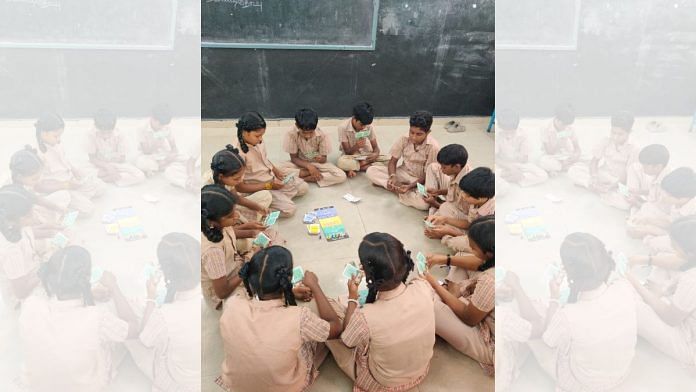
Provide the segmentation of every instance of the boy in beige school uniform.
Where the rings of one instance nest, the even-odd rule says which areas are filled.
[[[553,176],[565,171],[580,159],[582,153],[576,133],[573,124],[575,120],[575,114],[571,106],[561,106],[556,109],[554,117],[547,127],[541,129],[542,155],[538,162],[539,166]]]
[[[318,126],[318,114],[311,109],[300,109],[295,116],[296,126],[286,133],[283,143],[283,150],[290,155],[290,161],[282,163],[280,167],[291,170],[297,176],[306,182],[315,182],[318,186],[323,187],[339,184],[346,180],[346,173],[333,164],[327,162],[328,155],[331,151],[331,143],[329,138]]]
[[[437,155],[437,162],[431,163],[426,169],[426,176],[425,185],[428,195],[424,199],[430,206],[429,215],[438,215],[449,216],[462,219],[467,215],[468,206],[464,205],[459,202],[459,182],[471,169],[467,163],[468,159],[468,152],[464,146],[457,144],[451,144],[442,148]],[[444,197],[444,202],[439,198]]]
[[[519,128],[519,115],[513,111],[507,110],[501,110],[498,116],[498,125],[497,129],[499,134],[495,144],[496,169],[502,179],[509,183],[517,184],[522,187],[526,187],[536,185],[545,182],[548,178],[548,174],[542,169],[535,164],[530,162],[530,150],[529,140],[525,130]]]
[[[123,187],[135,185],[144,181],[145,177],[144,173],[139,169],[126,161],[126,146],[124,138],[116,127],[117,119],[113,113],[105,110],[101,110],[96,115],[94,119],[94,129],[88,137],[87,150],[91,163],[98,168],[98,177],[108,183],[113,183],[119,187]]]
[[[372,107],[368,102],[363,102],[353,107],[353,116],[348,120],[338,126],[338,137],[342,154],[337,161],[337,165],[340,169],[344,170],[349,178],[354,177],[360,171],[366,171],[368,167],[377,162],[384,162],[389,160],[389,156],[385,155],[380,155],[380,151],[373,123],[374,116]],[[359,132],[367,133],[367,135],[359,138],[357,137]]]
[[[137,167],[144,172],[147,176],[151,176],[158,172],[164,171],[171,163],[184,160],[179,155],[178,149],[170,127],[172,116],[169,107],[165,105],[158,105],[153,110],[147,124],[143,125],[138,131],[138,155],[135,162]]]
[[[409,121],[410,127],[408,136],[401,136],[393,145],[390,151],[391,158],[387,166],[372,166],[368,168],[366,174],[373,184],[384,188],[398,195],[399,201],[403,204],[424,211],[431,207],[417,191],[417,183],[424,184],[426,179],[426,167],[436,161],[436,157],[439,150],[439,143],[430,135],[433,119],[432,114],[424,111],[411,114]],[[401,165],[397,166],[398,160],[402,160]]]

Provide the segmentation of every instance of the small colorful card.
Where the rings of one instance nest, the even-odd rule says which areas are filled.
[[[62,225],[65,227],[69,227],[75,224],[77,218],[79,214],[79,211],[71,211],[67,213],[66,213],[63,218]]]
[[[301,266],[297,266],[293,268],[292,273],[292,281],[291,281],[293,285],[300,283],[303,280],[304,276],[304,271],[302,267]]]
[[[277,220],[280,214],[280,211],[272,211],[267,217],[264,222],[264,225],[267,227],[271,226],[276,223]]]
[[[367,289],[362,289],[358,291],[358,295],[359,295],[358,301],[361,306],[365,305],[368,293],[369,293],[369,290]]]
[[[311,235],[318,235],[321,231],[321,226],[318,224],[308,224],[307,227],[308,233]]]
[[[615,256],[616,271],[621,277],[625,276],[629,268],[629,262],[627,257],[624,253],[620,252]]]
[[[165,130],[161,131],[157,131],[153,132],[153,136],[158,139],[164,139],[168,137],[169,137],[170,133],[168,130]]]
[[[93,284],[98,283],[101,279],[103,275],[104,271],[104,269],[100,267],[94,266],[96,267],[92,267],[90,279],[90,283]]]
[[[418,252],[416,256],[416,266],[418,270],[419,273],[422,274],[427,270],[427,261],[426,257],[421,253],[423,252]]]
[[[310,212],[311,213],[305,213],[303,219],[303,223],[308,224],[313,223],[315,222],[317,218],[315,214]]]
[[[425,220],[423,221],[425,226],[427,227],[425,228],[433,228],[436,226],[433,223],[427,220]]]
[[[549,193],[545,195],[545,198],[549,200],[554,203],[559,203],[563,201],[563,199],[553,194]]]
[[[270,242],[270,239],[262,232],[258,234],[258,236],[253,240],[253,245],[256,245],[262,248],[264,248],[268,246]]]
[[[294,173],[293,175],[292,173],[285,176],[282,181],[283,184],[286,185],[288,184],[294,180]]]
[[[622,196],[628,197],[630,192],[629,193],[629,189],[627,185],[622,183],[618,183],[618,190],[619,194],[624,195]]]
[[[355,203],[359,202],[362,199],[349,193],[348,193],[343,196],[343,198],[346,200],[350,202]]]
[[[570,132],[566,130],[566,131],[557,132],[556,134],[558,138],[566,138],[570,136]]]
[[[425,186],[423,184],[417,183],[417,190],[420,195],[425,197],[428,196],[427,190]]]
[[[342,273],[342,276],[346,279],[352,279],[355,275],[359,274],[359,269],[354,265],[350,263],[347,263]]]
[[[364,131],[356,132],[355,134],[355,138],[357,139],[368,138],[370,135],[370,130],[366,130]]]
[[[52,238],[51,243],[61,248],[63,248],[68,245],[69,239],[63,234],[59,232]]]

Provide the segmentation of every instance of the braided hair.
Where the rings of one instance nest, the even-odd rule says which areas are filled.
[[[7,240],[13,243],[19,242],[22,238],[22,227],[20,223],[20,218],[26,216],[30,213],[34,203],[34,197],[26,190],[22,187],[14,184],[0,188],[0,231]]]
[[[91,268],[91,257],[89,252],[85,248],[78,246],[68,246],[55,252],[47,262],[42,264],[38,273],[44,288],[49,297],[56,296],[59,300],[64,299],[71,299],[82,295],[85,306],[94,306],[94,301],[92,295],[90,282]]]
[[[610,252],[606,248],[604,243],[596,237],[587,233],[576,232],[568,235],[561,245],[560,254],[563,265],[566,272],[570,289],[569,302],[572,303],[576,302],[580,292],[591,290],[596,288],[601,284],[606,282],[615,267],[615,263]]]
[[[222,186],[214,184],[204,186],[201,190],[201,231],[206,237],[209,240],[216,243],[222,241],[224,235],[222,229],[212,225],[212,221],[217,221],[231,213],[237,203],[237,197]]]
[[[259,113],[254,111],[250,111],[243,114],[240,118],[236,124],[237,132],[237,136],[241,150],[245,153],[249,152],[249,148],[243,138],[243,131],[252,131],[258,129],[266,128],[266,123],[263,117]]]
[[[228,144],[225,149],[218,152],[212,157],[211,164],[210,166],[212,171],[213,180],[215,184],[223,185],[220,179],[220,176],[225,177],[235,175],[245,168],[245,160],[239,154],[239,150],[232,145]]]
[[[409,273],[414,269],[414,263],[411,257],[411,252],[406,250],[401,242],[390,234],[375,232],[367,235],[363,238],[358,250],[359,256],[367,282],[368,292],[366,303],[372,303],[376,300],[376,296],[379,291],[396,283],[405,283]]]
[[[11,171],[13,184],[21,184],[21,180],[22,178],[31,176],[40,171],[43,166],[43,164],[36,151],[33,147],[26,145],[23,149],[18,151],[12,155],[9,166]]]
[[[200,261],[200,243],[190,235],[182,233],[173,232],[165,235],[161,240],[157,249],[157,257],[164,277],[167,290],[165,299],[165,303],[171,303],[177,291],[182,290],[189,290],[195,287],[200,281],[200,268],[197,266]]]
[[[481,250],[485,254],[490,253],[493,255],[488,259],[487,259],[478,267],[478,271],[484,271],[495,266],[495,217],[491,215],[478,218],[472,222],[468,230],[467,234],[470,240],[474,242]]]
[[[38,146],[41,152],[46,152],[47,148],[44,142],[41,137],[43,133],[47,132],[56,131],[64,128],[65,124],[62,118],[58,114],[52,113],[46,113],[39,118],[35,123],[36,137]]]
[[[244,264],[240,270],[239,275],[243,282],[248,293],[251,297],[256,296],[261,300],[267,295],[282,293],[285,301],[286,306],[296,306],[296,300],[292,290],[293,286],[291,281],[292,275],[293,263],[292,254],[284,247],[275,245],[261,250],[254,255],[249,262]]]

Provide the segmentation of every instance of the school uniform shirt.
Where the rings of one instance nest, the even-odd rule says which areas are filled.
[[[148,348],[154,348],[153,377],[153,391],[161,392],[178,391],[193,391],[200,390],[201,364],[201,349],[200,318],[193,318],[194,325],[191,325],[192,320],[191,316],[200,312],[201,292],[199,287],[192,290],[176,292],[173,301],[153,310],[148,321],[139,336],[139,340]]]
[[[208,300],[212,302],[213,307],[217,307],[222,301],[216,294],[213,287],[212,281],[217,279],[226,277],[238,273],[245,261],[236,249],[236,237],[232,227],[225,227],[223,230],[223,238],[220,242],[215,243],[207,239],[206,235],[201,234],[201,283],[204,297]]]
[[[626,181],[628,166],[635,161],[636,153],[634,145],[628,141],[621,146],[617,146],[610,137],[606,137],[593,149],[593,157],[599,160],[599,167],[605,169],[613,176],[619,179],[619,181]]]
[[[576,153],[574,143],[578,143],[577,135],[573,126],[571,125],[567,126],[565,130],[561,132],[557,131],[552,121],[546,128],[543,128],[540,135],[543,149],[546,144],[558,145],[558,150],[552,155],[565,155],[570,156]]]
[[[390,155],[394,158],[398,159],[403,158],[401,166],[412,176],[418,178],[425,178],[425,168],[433,162],[436,162],[436,158],[440,148],[438,142],[428,134],[426,139],[421,145],[417,146],[409,141],[409,136],[401,136],[393,145],[390,151]]]
[[[423,279],[416,279],[407,284],[401,284],[393,290],[379,292],[374,303],[364,305],[361,309],[356,309],[348,325],[341,335],[341,339],[346,346],[355,350],[356,368],[355,390],[364,391],[400,391],[412,388],[421,383],[428,372],[435,342],[435,319],[432,287]]]
[[[22,228],[22,237],[19,242],[14,243],[9,241],[2,235],[0,235],[0,294],[9,310],[16,309],[20,301],[15,294],[12,285],[11,281],[32,274],[36,274],[39,268],[40,260],[35,249],[35,241],[33,230],[29,227]]]
[[[352,119],[349,119],[342,123],[337,127],[338,133],[340,151],[344,153],[342,143],[347,143],[351,147],[356,146],[357,140],[355,136],[356,132],[352,125]],[[366,141],[364,146],[360,148],[357,154],[367,155],[373,152],[372,143],[377,141],[377,136],[375,132],[375,129],[371,123],[365,127],[364,131],[369,131],[370,133]]]
[[[684,333],[692,347],[696,347],[696,268],[691,268],[680,275],[678,279],[675,291],[671,299],[672,305],[688,315],[679,327]]]
[[[267,157],[265,143],[260,143],[255,146],[247,145],[249,149],[246,153],[238,146],[238,143],[234,146],[239,149],[239,155],[245,159],[245,170],[244,183],[266,183],[272,181],[274,177],[273,170],[273,165]]]
[[[307,140],[301,135],[301,131],[296,127],[294,127],[286,133],[283,143],[283,151],[290,154],[297,154],[300,159],[307,161],[312,161],[315,156],[327,156],[331,151],[330,138],[319,127],[315,131],[314,136]]]
[[[138,152],[145,154],[142,150],[141,144],[145,143],[146,145],[153,146],[151,152],[145,155],[167,155],[172,151],[173,137],[170,126],[166,126],[159,131],[153,131],[149,122],[149,121],[139,129],[137,134],[138,142]]]
[[[50,180],[64,182],[69,181],[74,178],[72,171],[72,166],[66,156],[62,147],[60,144],[53,146],[46,145],[46,152],[39,151],[38,154],[44,164],[44,168],[41,173],[41,181]]]
[[[505,130],[505,135],[500,137],[500,141],[495,144],[495,150],[496,156],[503,160],[514,162],[520,162],[523,157],[528,157],[530,152],[529,140],[524,130],[522,129],[518,129],[511,134],[511,132]]]
[[[678,207],[673,206],[671,214],[672,221],[676,220],[683,217],[694,215],[696,215],[696,198],[693,198],[683,205]]]
[[[475,271],[468,271],[470,279],[462,284],[461,289],[461,297],[468,302],[481,311],[487,313],[483,320],[477,325],[481,339],[486,347],[493,352],[495,351],[495,268],[490,268],[483,272]],[[494,374],[493,366],[481,363],[480,364],[489,375]]]
[[[647,201],[652,202],[656,202],[660,194],[660,185],[665,176],[671,172],[671,169],[666,168],[656,176],[646,174],[641,163],[636,161],[631,164],[628,169],[627,174],[626,184],[629,190],[636,192],[646,193]]]
[[[316,315],[308,307],[292,306],[285,306],[284,299],[267,300],[249,299],[242,296],[233,296],[230,300],[220,319],[220,330],[223,341],[225,357],[222,367],[222,373],[216,383],[228,391],[243,392],[292,392],[307,391],[318,375],[318,370],[314,364],[314,359],[317,343],[327,341],[330,331],[330,324]]]
[[[472,222],[477,219],[483,217],[493,215],[495,214],[495,196],[480,206],[470,205],[468,215],[469,222]]]
[[[109,162],[115,161],[119,157],[126,155],[126,146],[122,136],[119,130],[114,130],[109,136],[104,137],[102,132],[95,129],[88,136],[87,144],[86,148],[89,155],[96,155],[97,159]]]
[[[591,390],[609,390],[620,384],[629,373],[637,340],[637,312],[635,306],[629,306],[635,302],[633,288],[625,281],[616,281],[609,285],[603,284],[596,289],[580,293],[577,302],[568,304],[559,309],[553,317],[542,338],[545,344],[556,349],[556,376],[559,389],[568,391]]]
[[[110,382],[113,367],[111,355],[113,343],[124,342],[128,335],[128,324],[111,313],[103,306],[85,306],[82,298],[60,301],[56,299],[34,296],[29,298],[23,303],[19,321],[20,340],[23,346],[24,365],[23,380],[29,390],[45,390],[87,392],[104,390]]]

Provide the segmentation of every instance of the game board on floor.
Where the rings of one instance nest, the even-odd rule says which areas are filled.
[[[550,237],[540,212],[536,207],[532,206],[518,209],[507,215],[505,219],[509,232],[514,235],[520,235],[529,241],[535,241],[548,238]]]
[[[108,234],[117,235],[118,237],[127,241],[131,241],[146,238],[146,234],[140,218],[132,207],[128,206],[128,207],[117,208],[105,213],[102,218],[102,223],[105,224],[105,229]]]
[[[349,237],[342,222],[342,220],[338,214],[336,208],[332,206],[314,209],[314,212],[321,226],[324,235],[327,241],[334,241],[347,238]]]

